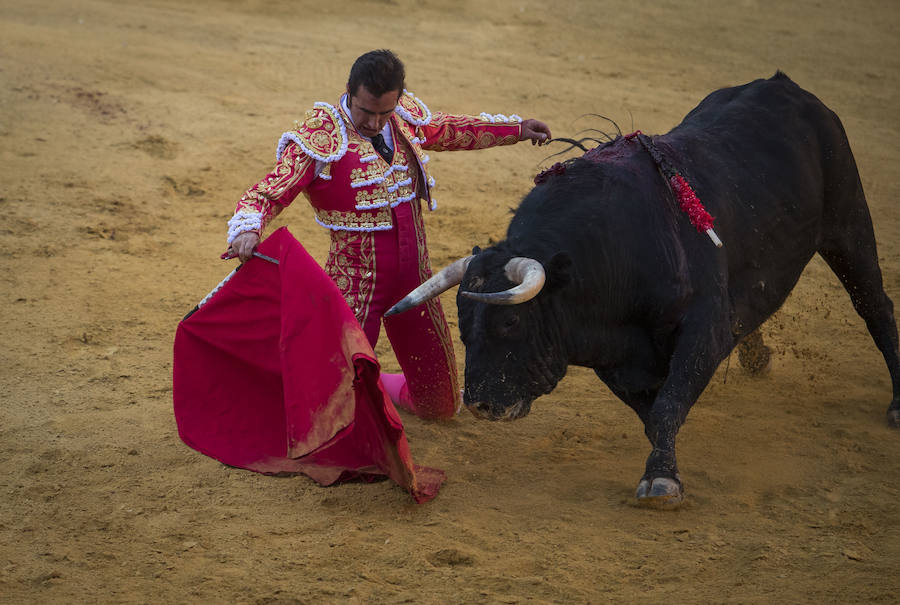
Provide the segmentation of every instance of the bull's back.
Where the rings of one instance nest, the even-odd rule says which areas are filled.
[[[834,153],[850,154],[839,119],[814,96],[801,88],[780,72],[772,78],[713,92],[663,139],[670,146],[701,199],[716,220],[715,229],[725,243],[728,292],[735,317],[736,331],[751,331],[782,304],[821,242],[826,228],[828,162],[834,160]]]

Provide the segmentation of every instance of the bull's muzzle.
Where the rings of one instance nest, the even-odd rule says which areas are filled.
[[[531,402],[523,399],[518,401],[511,405],[505,407],[497,406],[493,406],[489,403],[485,402],[464,402],[467,408],[476,418],[495,421],[512,421],[523,417],[530,412]]]

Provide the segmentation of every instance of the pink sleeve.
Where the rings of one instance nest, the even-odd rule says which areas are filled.
[[[228,242],[230,243],[238,234],[248,231],[254,231],[261,234],[267,224],[297,197],[312,181],[316,176],[314,160],[301,151],[295,143],[290,143],[284,150],[280,160],[273,170],[262,179],[246,191],[236,205],[235,214],[229,222]]]
[[[513,144],[519,141],[521,126],[519,122],[493,122],[484,118],[471,116],[446,114],[438,112],[433,114],[429,124],[418,128],[426,138],[421,147],[429,150],[442,151],[471,150]]]

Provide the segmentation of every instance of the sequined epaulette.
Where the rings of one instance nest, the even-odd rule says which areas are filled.
[[[422,126],[426,125],[430,122],[432,115],[427,106],[419,99],[409,91],[404,90],[394,111],[399,116],[405,121],[416,126]]]
[[[339,160],[347,152],[348,138],[345,125],[337,109],[333,106],[324,102],[317,102],[311,110],[307,111],[303,120],[295,121],[293,130],[284,133],[279,141],[276,153],[276,161],[280,161],[282,153],[289,142],[295,142],[305,154],[318,161],[329,163]]]

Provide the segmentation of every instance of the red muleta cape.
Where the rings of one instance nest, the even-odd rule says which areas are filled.
[[[254,257],[243,265],[207,301],[178,324],[174,345],[173,384],[174,413],[181,439],[191,447],[226,464],[266,474],[304,473],[323,485],[353,479],[371,479],[384,474],[409,491],[418,503],[434,498],[444,478],[443,471],[414,465],[400,418],[379,381],[379,365],[365,335],[334,283],[286,228],[280,228],[259,245],[258,252],[278,260],[279,265]]]

